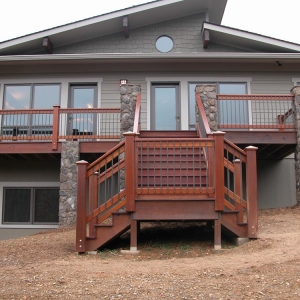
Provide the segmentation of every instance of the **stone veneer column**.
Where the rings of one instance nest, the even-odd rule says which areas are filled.
[[[59,211],[59,226],[64,227],[75,225],[76,221],[77,194],[77,167],[76,162],[79,161],[79,141],[69,141],[67,142],[62,142],[61,162],[60,177],[60,188]]]
[[[291,92],[295,97],[294,96],[293,106],[295,122],[297,133],[297,143],[295,151],[295,158],[296,186],[296,198],[299,205],[300,203],[300,86],[295,86],[291,91]]]
[[[136,85],[132,84],[134,85],[122,85],[120,88],[121,113],[120,120],[120,124],[121,140],[125,139],[123,133],[130,131],[133,131],[133,129],[135,113],[136,106],[137,96],[141,91],[141,89],[140,85]],[[124,170],[120,170],[120,188],[121,190],[125,188],[125,174]],[[120,159],[124,158],[124,154],[120,154]]]
[[[212,84],[209,84],[205,85],[197,85],[195,89],[195,93],[200,95],[205,111],[207,118],[211,131],[217,131],[217,115],[216,96],[217,92],[216,94],[217,89],[216,85]],[[199,119],[199,112],[196,104],[195,108],[196,114],[196,123]]]
[[[136,105],[137,95],[141,92],[141,88],[140,85],[122,85],[120,89],[121,111],[120,129],[121,133],[121,139],[124,139],[123,133],[125,132],[132,131],[133,129],[134,120]]]

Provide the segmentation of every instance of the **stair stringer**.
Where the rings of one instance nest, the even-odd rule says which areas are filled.
[[[95,227],[96,231],[96,235],[91,237],[87,237],[86,242],[86,251],[94,251],[103,246],[115,238],[119,236],[125,232],[130,228],[131,222],[130,214],[126,212],[113,212],[112,215],[112,224],[108,225],[104,224],[96,224]]]
[[[225,211],[227,212],[222,212],[221,217],[222,232],[230,236],[243,238],[247,238],[248,236],[248,227],[247,223],[238,223],[237,220],[237,213],[239,212],[233,211]]]

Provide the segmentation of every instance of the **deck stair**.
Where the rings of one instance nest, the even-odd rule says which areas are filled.
[[[97,249],[130,228],[130,249],[134,251],[137,247],[138,222],[143,221],[154,221],[158,220],[169,221],[173,220],[213,221],[215,234],[215,249],[221,248],[221,230],[235,236],[240,237],[257,238],[256,152],[254,147],[249,147],[243,150],[226,140],[222,132],[210,133],[202,129],[208,128],[207,124],[196,124],[197,131],[142,131],[138,130],[140,104],[137,100],[136,118],[132,132],[124,133],[125,139],[104,155],[91,164],[83,161],[78,162],[78,189],[76,243],[76,251],[80,253]],[[203,107],[199,104],[200,111]]]

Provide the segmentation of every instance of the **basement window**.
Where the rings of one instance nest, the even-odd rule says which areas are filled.
[[[3,223],[6,224],[21,224],[58,224],[59,195],[59,188],[4,188],[3,215]]]
[[[156,49],[161,52],[164,53],[170,52],[173,48],[174,47],[174,43],[172,39],[168,36],[165,35],[161,36],[156,40]]]

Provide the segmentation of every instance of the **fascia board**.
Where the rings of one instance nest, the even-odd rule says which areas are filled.
[[[68,31],[76,29],[82,27],[102,22],[124,16],[124,15],[128,15],[151,9],[160,7],[178,2],[185,1],[183,0],[166,0],[164,1],[157,1],[146,3],[142,5],[133,7],[126,9],[98,16],[68,24],[57,27],[39,32],[28,35],[18,38],[6,41],[0,43],[0,49],[3,49],[34,40]]]
[[[202,34],[204,29],[206,29],[214,31],[221,33],[227,34],[251,40],[260,42],[262,43],[274,45],[283,48],[289,49],[300,52],[300,45],[298,45],[291,43],[271,38],[272,37],[267,37],[248,32],[242,31],[236,29],[208,23],[204,23],[202,29]]]
[[[162,59],[166,60],[171,59],[218,59],[226,59],[230,60],[239,59],[268,59],[272,60],[289,59],[300,59],[300,53],[237,53],[220,52],[216,53],[196,53],[170,54],[166,55],[160,54],[142,54],[144,53],[136,54],[127,53],[117,54],[112,53],[110,54],[65,54],[39,55],[22,55],[4,56],[0,56],[0,62],[27,61],[44,61],[79,60],[83,61],[88,60],[102,60],[113,59],[117,60],[126,59]]]

